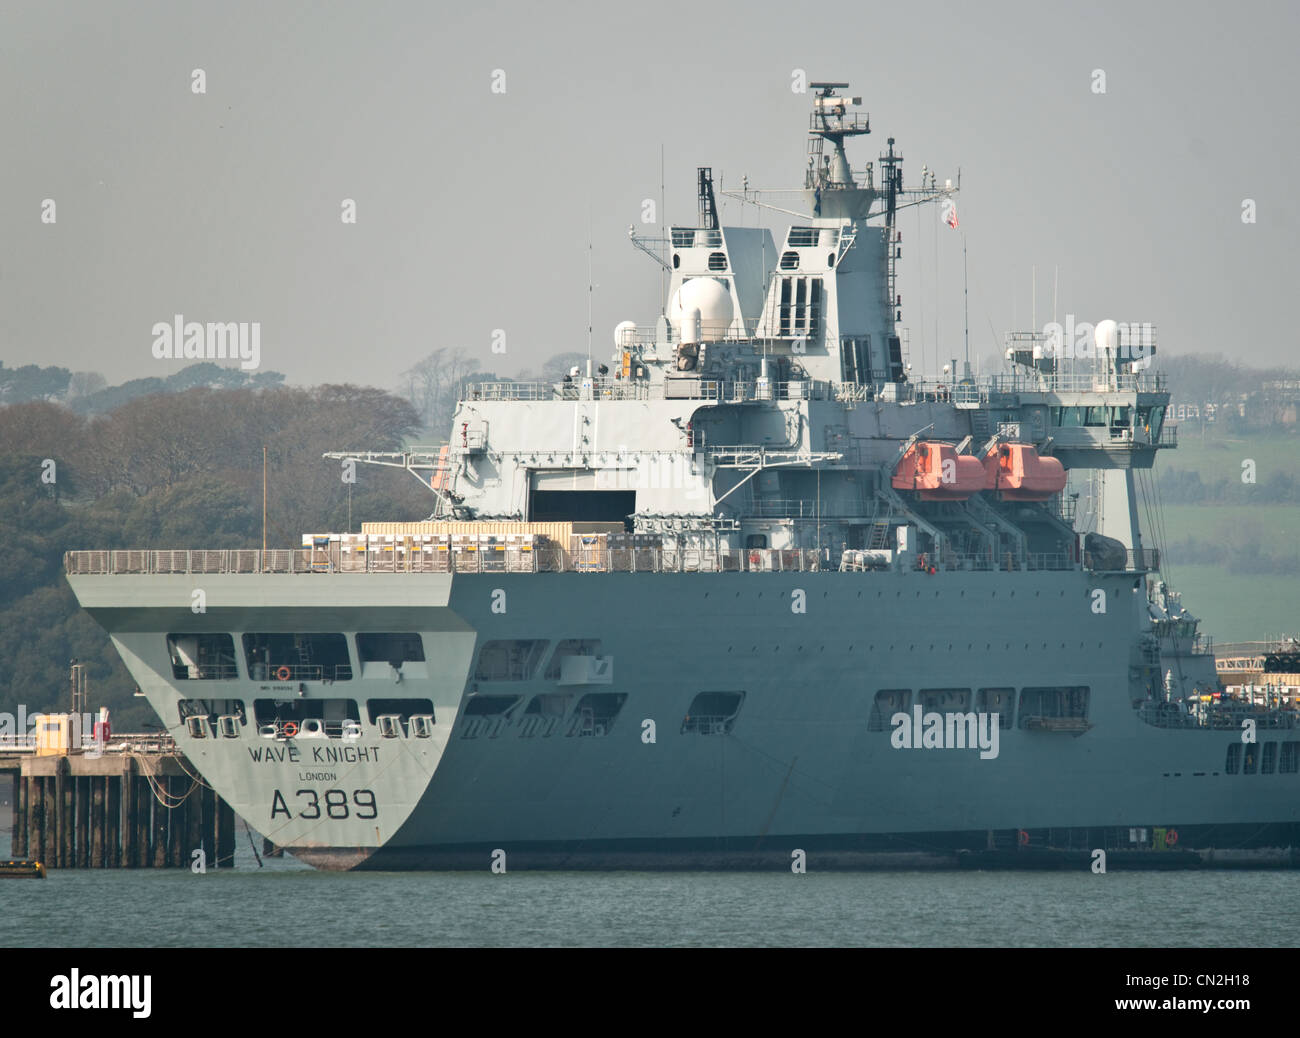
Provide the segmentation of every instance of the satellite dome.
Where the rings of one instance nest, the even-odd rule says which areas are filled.
[[[722,282],[710,277],[697,277],[683,283],[674,295],[669,310],[669,318],[675,328],[682,329],[687,315],[698,309],[700,316],[700,339],[706,342],[723,339],[731,325],[734,311],[729,290]]]
[[[632,320],[623,320],[615,327],[614,334],[614,343],[617,348],[624,348],[632,345],[635,338],[636,322]]]
[[[1114,320],[1106,319],[1098,323],[1094,330],[1094,340],[1098,354],[1107,353],[1113,356],[1118,352],[1118,325]]]

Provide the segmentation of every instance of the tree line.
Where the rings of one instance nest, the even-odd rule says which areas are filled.
[[[422,520],[432,511],[434,498],[402,470],[358,465],[355,484],[344,483],[341,463],[320,457],[327,450],[396,450],[422,423],[410,402],[380,389],[330,384],[310,389],[281,387],[221,389],[201,388],[135,398],[103,415],[82,414],[62,404],[35,400],[0,409],[0,711],[67,709],[68,664],[74,658],[88,666],[92,706],[109,705],[118,729],[158,721],[143,700],[133,698],[133,683],[103,630],[79,608],[63,574],[63,553],[77,549],[252,548],[261,547],[263,445],[267,446],[268,548],[297,547],[302,533],[345,529],[350,513],[354,530],[365,520]]]
[[[28,365],[7,369],[0,360],[0,406],[32,402],[61,402],[75,412],[88,415],[106,413],[134,399],[161,393],[176,393],[199,387],[232,389],[242,387],[267,388],[284,384],[284,375],[275,371],[253,372],[209,362],[191,364],[165,378],[155,377],[133,379],[111,387],[100,372],[86,371],[74,372],[64,367]]]

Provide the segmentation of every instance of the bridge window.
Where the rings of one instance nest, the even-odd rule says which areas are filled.
[[[485,695],[475,694],[467,697],[462,713],[463,717],[507,717],[523,697],[508,695]]]
[[[213,633],[199,634],[180,633],[167,635],[167,644],[174,680],[232,680],[238,677],[233,639],[229,633]]]
[[[1288,741],[1283,743],[1280,755],[1279,772],[1295,774],[1300,770],[1300,742]]]
[[[549,643],[545,640],[512,639],[487,641],[481,649],[474,675],[477,680],[496,681],[514,681],[531,680]]]
[[[725,271],[727,268],[727,258],[724,252],[713,252],[709,254],[708,263],[708,269],[711,271]]]
[[[536,736],[549,737],[563,721],[573,697],[571,693],[541,693],[531,699],[520,720],[520,738],[531,738]]]
[[[999,718],[999,729],[1007,730],[1013,727],[1015,691],[1013,688],[984,688],[977,691],[976,710],[980,712],[991,713],[997,713]]]
[[[298,682],[305,681],[340,681],[352,679],[352,670],[345,637],[340,633],[246,633],[242,637],[247,666],[251,680],[258,681]]]
[[[868,730],[883,731],[891,728],[891,719],[894,714],[900,712],[908,713],[911,703],[911,690],[885,689],[877,692],[868,723]]]
[[[489,695],[473,694],[466,699],[462,712],[462,720],[460,736],[463,739],[473,739],[482,736],[493,738],[497,737],[502,729],[510,723],[510,716],[523,697],[515,695]]]
[[[1273,774],[1276,769],[1277,743],[1271,741],[1263,744],[1262,750],[1260,772],[1262,774]]]
[[[178,703],[178,711],[181,724],[189,724],[190,719],[199,719],[216,730],[222,718],[234,717],[239,728],[247,724],[245,705],[243,701],[226,699],[180,699]]]
[[[799,254],[794,251],[785,251],[780,258],[780,269],[790,271],[797,270],[799,265]]]
[[[1070,731],[1086,729],[1090,691],[1088,687],[1035,687],[1022,689],[1019,710],[1021,728]]]
[[[971,699],[971,689],[923,689],[918,692],[918,701],[924,711],[936,711],[943,712],[954,711],[965,712],[970,709]]]
[[[1240,771],[1242,743],[1238,742],[1228,744],[1224,770],[1226,774],[1236,774]]]
[[[627,697],[626,693],[592,693],[582,696],[574,711],[573,721],[567,733],[568,736],[589,737],[601,737],[607,735],[615,719],[621,710]]]
[[[433,703],[427,699],[375,698],[366,701],[368,717],[371,724],[376,724],[378,716],[387,715],[399,716],[401,725],[406,725],[412,715],[434,715]]]
[[[596,656],[601,654],[601,641],[597,639],[566,639],[559,642],[551,658],[544,675],[545,680],[558,681],[561,676],[563,658],[574,656]]]
[[[692,702],[682,723],[681,732],[709,735],[729,734],[745,697],[744,691],[739,692],[704,692],[697,695]]]
[[[1259,744],[1245,744],[1243,750],[1243,764],[1242,773],[1248,775],[1257,773],[1259,761]]]
[[[279,734],[310,738],[314,737],[343,738],[346,724],[353,726],[354,736],[359,736],[360,713],[356,700],[340,698],[295,698],[290,700],[258,699],[254,701],[255,718],[260,734],[268,737]]]
[[[573,695],[569,693],[541,693],[531,699],[525,711],[523,716],[559,717],[567,713],[568,707]]]
[[[366,633],[356,634],[358,657],[361,662],[387,662],[399,667],[404,662],[421,662],[426,660],[420,634],[412,632],[388,633]]]

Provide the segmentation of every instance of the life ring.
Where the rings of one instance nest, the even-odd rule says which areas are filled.
[[[288,721],[283,724],[282,731],[286,738],[294,738],[298,733],[299,728],[296,722],[292,721]]]
[[[292,673],[290,669],[287,665],[282,665],[274,671],[274,677],[278,680],[283,681],[287,681],[291,679]]]
[[[1029,846],[1030,838],[1028,832],[1024,830],[1018,830],[1018,841],[1020,846]]]
[[[1166,830],[1165,839],[1165,843],[1167,847],[1172,847],[1176,845],[1179,838],[1177,830],[1173,829]]]

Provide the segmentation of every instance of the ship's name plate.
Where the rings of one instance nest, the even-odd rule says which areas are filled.
[[[312,745],[310,757],[305,756],[302,748],[290,743],[283,744],[247,747],[253,762],[272,764],[280,763],[298,764],[306,760],[311,763],[324,764],[353,763],[378,763],[380,746],[369,747],[352,745],[340,746]]]

